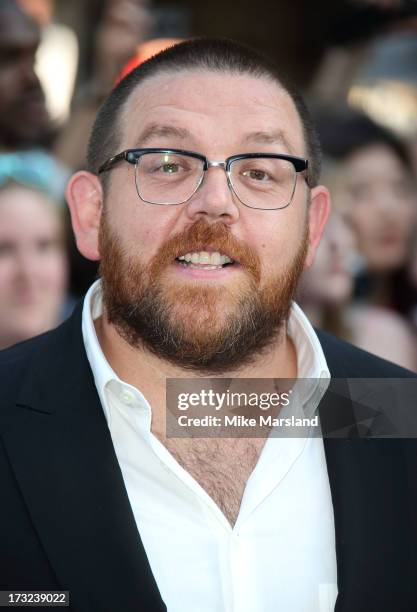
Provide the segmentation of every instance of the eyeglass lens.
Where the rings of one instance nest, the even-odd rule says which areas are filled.
[[[185,202],[192,197],[202,180],[204,172],[204,166],[202,160],[181,154],[167,153],[146,153],[139,158],[136,169],[136,185],[138,193],[141,199],[150,203],[167,205]],[[286,160],[260,157],[235,160],[231,164],[229,177],[234,193],[243,203],[252,208],[275,209],[287,206],[292,198],[296,181],[296,172],[292,163]]]

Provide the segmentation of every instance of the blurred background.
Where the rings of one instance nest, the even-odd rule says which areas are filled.
[[[199,35],[230,37],[267,53],[302,91],[317,122],[323,150],[323,181],[331,190],[334,209],[314,267],[304,274],[297,299],[315,325],[417,372],[417,0],[315,0],[203,1],[197,0],[0,0],[0,349],[55,326],[70,313],[76,300],[85,293],[97,273],[96,265],[81,258],[74,245],[64,200],[65,184],[71,172],[84,167],[89,130],[99,105],[119,77],[148,57],[176,40]]]

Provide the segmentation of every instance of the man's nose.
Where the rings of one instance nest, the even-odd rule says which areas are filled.
[[[223,167],[214,167],[207,170],[204,174],[202,183],[197,191],[187,204],[186,213],[193,221],[203,217],[209,222],[217,222],[221,220],[225,223],[230,224],[235,223],[238,219],[240,214],[239,205],[229,185],[227,175]]]

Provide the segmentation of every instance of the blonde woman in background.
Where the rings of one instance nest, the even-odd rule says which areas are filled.
[[[13,154],[0,156],[0,348],[2,349],[41,333],[58,325],[69,312],[65,312],[67,305],[68,264],[64,233],[64,223],[61,209],[48,192],[47,181],[51,187],[50,164],[45,167],[45,154]]]

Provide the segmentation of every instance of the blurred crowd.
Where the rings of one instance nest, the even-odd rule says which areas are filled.
[[[352,0],[362,10],[377,17],[356,41],[328,47],[311,86],[304,93],[315,118],[323,150],[322,181],[332,193],[333,211],[314,265],[304,273],[297,299],[315,325],[417,372],[417,3],[404,0]],[[130,69],[160,49],[175,42],[175,31],[170,39],[153,40],[153,6],[146,0],[102,0],[91,46],[91,75],[81,83],[77,77],[81,51],[77,34],[68,25],[55,21],[53,0],[0,0],[0,349],[52,328],[69,315],[77,298],[81,297],[97,274],[96,263],[85,261],[76,251],[65,203],[65,184],[72,171],[83,167],[89,130],[102,100],[116,81]]]

